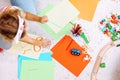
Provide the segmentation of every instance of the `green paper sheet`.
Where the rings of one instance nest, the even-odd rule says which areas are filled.
[[[21,75],[20,80],[54,80],[54,62],[52,61],[46,61],[32,60],[23,60],[22,62]]]
[[[42,27],[43,28],[56,40],[57,40],[62,36],[66,34],[67,35],[69,35],[71,32],[70,31],[73,26],[71,23],[68,23],[66,26],[57,33],[56,33],[46,24],[40,24]],[[50,4],[38,15],[41,16],[46,15],[46,13],[50,11],[54,6]],[[77,17],[75,18],[70,22],[74,22]]]

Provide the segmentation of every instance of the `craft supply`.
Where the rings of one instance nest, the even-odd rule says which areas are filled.
[[[101,20],[99,24],[101,25],[99,26],[104,34],[105,34],[110,37],[111,37],[112,42],[113,41],[117,41],[116,40],[120,39],[120,23],[119,18],[120,20],[120,15],[115,14],[111,14],[111,16]]]
[[[105,68],[106,66],[106,64],[104,63],[100,63],[100,67],[102,68]]]
[[[84,32],[83,31],[81,26],[79,25],[81,24],[74,24],[71,22],[69,22],[73,25],[73,29],[72,27],[71,31],[74,36],[81,36],[86,43],[88,44],[89,42]]]
[[[53,47],[51,50],[53,52],[52,57],[62,65],[76,76],[79,76],[80,74],[90,61],[90,59],[89,59],[85,61],[84,62],[84,57],[88,55],[90,58],[90,55],[86,52],[85,54],[83,53],[84,51],[83,47],[76,43],[76,41],[69,36],[67,35],[66,35],[54,46]],[[80,50],[80,55],[79,56],[75,56],[71,55],[71,51],[73,48],[79,50]]]

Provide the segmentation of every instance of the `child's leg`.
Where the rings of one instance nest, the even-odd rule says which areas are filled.
[[[35,14],[37,13],[35,7],[35,6],[34,2],[35,4],[34,0],[10,0],[11,4],[14,6],[16,6],[22,8],[25,12],[29,12]]]
[[[12,44],[4,40],[3,39],[0,35],[0,48],[7,50],[10,48],[11,48]]]

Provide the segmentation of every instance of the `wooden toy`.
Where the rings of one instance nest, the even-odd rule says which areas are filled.
[[[101,62],[105,54],[108,50],[109,49],[113,47],[114,46],[118,46],[116,45],[120,44],[120,40],[115,40],[117,41],[111,42],[109,43],[102,48],[98,55],[93,68],[91,75],[91,80],[97,80],[97,75],[99,68]]]

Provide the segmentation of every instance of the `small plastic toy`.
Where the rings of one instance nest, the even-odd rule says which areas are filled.
[[[0,53],[4,51],[2,50],[4,49],[0,48]]]
[[[74,55],[79,56],[81,51],[73,48],[71,54]]]
[[[120,44],[115,45],[118,47],[120,47]]]
[[[105,66],[107,65],[103,62],[104,63],[100,63],[100,67],[103,68],[107,67]]]

